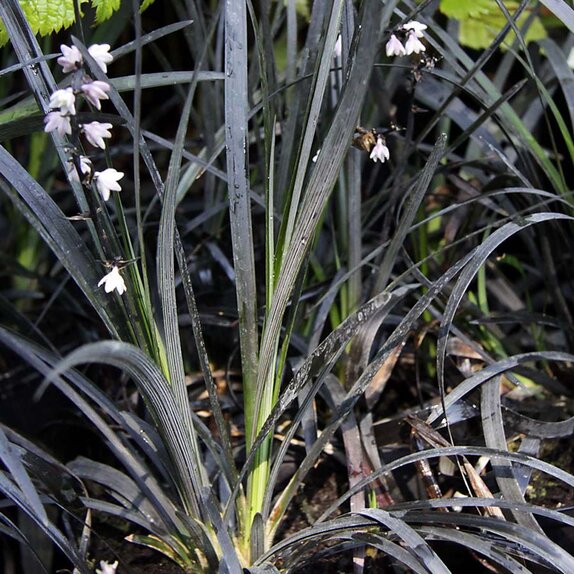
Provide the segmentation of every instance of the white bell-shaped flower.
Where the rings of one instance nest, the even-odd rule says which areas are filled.
[[[65,134],[71,135],[72,131],[70,117],[61,113],[60,111],[54,111],[47,114],[44,119],[45,126],[44,131],[48,133],[56,130],[61,137]]]
[[[390,158],[390,153],[388,147],[386,146],[382,137],[378,137],[376,145],[372,149],[370,154],[370,158],[375,162],[379,161],[383,163]]]
[[[82,65],[83,61],[82,56],[80,52],[76,46],[61,45],[60,47],[62,55],[57,59],[57,63],[62,67],[64,73],[69,73],[74,71]]]
[[[110,44],[93,44],[88,48],[88,52],[96,62],[105,74],[107,71],[107,65],[113,61],[113,56],[109,52],[110,48]]]
[[[50,102],[49,104],[52,109],[58,108],[62,114],[76,115],[75,102],[75,96],[71,87],[68,88],[56,90],[50,97]]]
[[[95,171],[93,178],[96,184],[97,189],[105,202],[109,200],[111,191],[121,191],[121,187],[117,182],[124,177],[124,173],[118,171],[113,168],[108,168],[101,172]]]
[[[417,36],[415,31],[411,30],[408,34],[408,38],[405,46],[406,54],[409,55],[413,53],[417,54],[426,51],[425,45],[421,42]]]
[[[102,123],[95,121],[88,124],[82,124],[81,128],[90,144],[105,150],[106,145],[103,138],[111,138],[111,132],[109,131],[112,127],[112,123]]]
[[[125,282],[121,275],[117,266],[113,266],[112,270],[107,274],[99,281],[98,286],[99,287],[103,285],[106,293],[110,293],[115,290],[117,290],[118,294],[122,295],[127,289]],[[110,572],[109,570],[104,570],[102,567],[102,573]],[[112,571],[111,570],[112,574],[115,573],[115,569],[117,566],[117,562],[116,565]],[[101,567],[104,562],[100,562]]]
[[[406,53],[405,48],[401,42],[396,35],[392,34],[389,40],[386,45],[386,53],[387,57],[398,56],[404,56]]]

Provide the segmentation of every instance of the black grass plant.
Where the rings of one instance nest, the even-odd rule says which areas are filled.
[[[484,0],[504,21],[483,51],[465,49],[457,40],[459,21],[446,17],[446,3],[387,0],[157,2],[146,12],[128,1],[109,21],[94,27],[87,7],[71,29],[38,41],[17,0],[3,0],[0,15],[10,42],[0,51],[0,221],[3,269],[0,302],[4,408],[0,409],[0,519],[6,572],[53,572],[63,560],[77,573],[131,571],[102,539],[107,515],[130,542],[151,548],[189,572],[302,572],[311,567],[340,572],[461,572],[471,558],[478,571],[572,573],[572,468],[574,334],[572,268],[574,225],[572,186],[574,103],[572,63],[574,12],[563,0],[508,3]],[[57,425],[61,402],[92,434],[69,454],[25,419],[28,406],[39,409],[45,429]],[[311,513],[308,498],[320,465],[333,469],[337,490]],[[545,38],[529,41],[532,24],[543,27]],[[61,397],[52,411],[48,398]]]

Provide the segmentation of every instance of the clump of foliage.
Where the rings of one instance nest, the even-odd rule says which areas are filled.
[[[43,52],[17,0],[4,1],[0,13],[10,39],[0,77],[6,109],[0,116],[0,180],[4,261],[0,334],[7,376],[31,405],[64,396],[77,419],[96,431],[102,443],[95,450],[93,437],[69,456],[49,452],[59,446],[27,437],[18,424],[0,425],[1,531],[17,542],[26,573],[51,570],[55,548],[77,572],[86,573],[101,559],[101,571],[117,568],[95,543],[103,516],[111,516],[130,542],[152,548],[188,572],[293,572],[323,560],[340,572],[346,555],[354,572],[379,571],[448,573],[452,547],[490,568],[522,573],[537,567],[564,573],[574,572],[574,556],[548,535],[546,522],[571,527],[571,515],[528,494],[541,475],[571,490],[574,475],[544,459],[545,443],[572,435],[574,417],[568,380],[574,362],[570,246],[574,239],[569,165],[574,159],[571,79],[566,60],[570,40],[563,26],[553,39],[527,35],[537,19],[524,17],[528,1],[513,6],[497,3],[497,31],[485,50],[471,56],[452,37],[432,2],[315,0],[306,15],[294,2],[173,3],[172,21],[150,32],[140,11],[134,8],[126,42],[112,50],[77,18],[73,34],[56,55]],[[317,465],[326,460],[335,466],[341,493],[308,517],[306,527],[287,530],[303,485],[312,486]],[[557,18],[573,29],[574,12],[547,2]]]

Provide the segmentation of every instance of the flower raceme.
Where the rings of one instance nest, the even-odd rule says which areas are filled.
[[[81,80],[81,86],[78,90],[71,87],[56,90],[50,97],[49,106],[51,110],[44,119],[45,125],[44,132],[51,132],[56,131],[61,137],[65,134],[71,135],[72,131],[70,116],[76,115],[76,97],[80,95],[98,110],[101,110],[101,100],[109,99],[107,94],[112,87],[107,83],[84,76]],[[60,45],[62,54],[57,61],[65,74],[81,70],[83,63],[82,55],[76,46]],[[105,145],[103,138],[112,137],[107,129],[112,128],[111,124],[99,124],[93,121],[84,131],[90,143],[95,146],[104,149]],[[110,44],[93,44],[87,50],[102,70],[107,72],[107,64],[113,61],[113,57],[109,52]],[[77,86],[77,82],[72,81],[73,85]]]
[[[109,99],[108,93],[112,87],[106,82],[93,79],[85,73],[83,55],[77,47],[60,45],[61,55],[57,61],[64,73],[72,73],[71,87],[56,90],[50,97],[49,105],[50,109],[44,119],[46,132],[57,132],[60,136],[69,135],[80,130],[92,146],[105,149],[106,145],[105,139],[110,138],[112,124],[95,121],[88,123],[80,123],[76,118],[76,98],[81,97],[97,110],[101,110],[101,101]],[[122,188],[118,182],[125,174],[111,167],[100,171],[94,171],[92,161],[76,148],[72,148],[72,152],[65,167],[70,182],[76,181],[87,187],[92,187],[101,197],[103,201],[109,201],[112,191],[120,192]],[[117,265],[108,265],[111,269],[98,283],[98,287],[103,286],[106,293],[116,291],[120,296],[128,289]],[[107,65],[113,60],[109,44],[92,44],[87,51],[102,71],[107,73]],[[95,571],[99,574],[115,574],[119,562],[109,563],[101,560],[100,568]]]
[[[75,122],[72,127],[71,117],[76,115],[76,97],[81,96],[99,111],[101,107],[101,101],[109,99],[108,94],[111,88],[107,81],[93,80],[82,71],[83,61],[80,51],[74,46],[61,45],[62,56],[58,58],[58,64],[62,66],[64,72],[79,73],[71,80],[76,89],[71,87],[56,90],[51,96],[49,105],[52,110],[45,116],[45,132],[51,132],[55,131],[61,136],[72,134],[72,128],[81,130],[90,144],[95,147],[106,149],[105,139],[111,138],[111,132],[112,124],[95,121],[88,123],[80,124]],[[117,183],[125,174],[112,168],[93,172],[93,179],[97,191],[105,202],[109,199],[112,191],[121,191],[121,186]],[[87,184],[91,181],[92,163],[86,156],[78,155],[77,164],[82,174],[79,174],[73,161],[69,160],[67,171],[70,180],[78,180],[82,175],[87,177],[81,182]],[[109,52],[110,46],[106,44],[94,44],[87,49],[104,72],[113,58]]]

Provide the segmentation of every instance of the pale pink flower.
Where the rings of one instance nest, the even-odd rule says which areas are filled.
[[[90,159],[86,156],[80,155],[79,158],[80,170],[83,175],[89,175],[92,170],[92,163]],[[71,160],[68,161],[67,172],[68,176],[70,180],[80,181],[76,167],[75,163]]]
[[[426,48],[422,42],[418,38],[415,31],[411,30],[408,34],[408,38],[405,46],[406,54],[409,55],[413,53],[418,54],[418,53],[426,51]]]
[[[65,134],[71,135],[72,132],[70,118],[68,115],[64,115],[58,111],[54,111],[47,114],[44,119],[45,126],[44,131],[48,133],[56,130],[61,137]]]
[[[96,80],[86,83],[80,86],[86,100],[90,102],[96,109],[101,110],[101,105],[100,100],[108,100],[109,98],[106,92],[110,91],[111,87],[108,83]]]
[[[106,145],[103,138],[111,138],[111,132],[107,130],[112,128],[112,123],[102,123],[95,121],[88,124],[82,124],[81,127],[89,143],[95,147],[98,147],[104,150]]]
[[[60,47],[62,54],[57,60],[57,64],[61,65],[64,73],[69,73],[74,71],[82,65],[83,61],[82,56],[80,52],[76,46],[69,47],[66,45],[61,45]]]
[[[418,39],[423,37],[423,31],[427,29],[427,25],[424,24],[417,21],[409,21],[402,26],[402,29],[409,31],[413,31]]]
[[[104,276],[98,283],[98,287],[104,285],[104,289],[106,293],[109,293],[116,289],[118,293],[121,296],[127,289],[125,282],[121,275],[117,266],[113,266],[112,271]],[[111,565],[101,560],[100,565],[102,569],[98,571],[102,574],[116,573],[117,563]]]
[[[382,163],[389,159],[390,153],[388,148],[381,137],[378,137],[376,145],[373,148],[370,154],[370,158],[376,163],[378,159]]]
[[[403,45],[397,37],[393,33],[386,45],[386,53],[387,57],[396,56],[404,56],[406,53],[405,49]]]
[[[117,182],[124,177],[124,173],[118,171],[113,168],[108,168],[101,172],[96,171],[93,178],[96,184],[97,189],[104,201],[108,201],[111,191],[121,191],[121,187]]]
[[[113,61],[113,56],[109,52],[110,48],[110,44],[93,44],[88,48],[88,52],[96,62],[105,74],[107,71],[107,65]]]
[[[51,96],[49,104],[51,108],[59,108],[61,113],[74,115],[76,114],[75,105],[75,96],[71,87],[69,88],[56,90]]]

